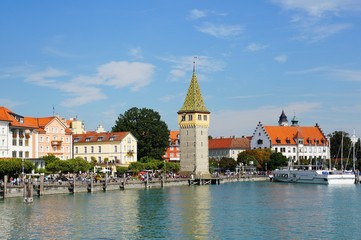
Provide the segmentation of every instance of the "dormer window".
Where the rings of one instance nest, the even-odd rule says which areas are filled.
[[[112,141],[116,140],[115,139],[114,135],[113,137],[112,135],[109,140]]]
[[[74,138],[74,142],[79,142],[79,138]]]
[[[98,137],[97,141],[102,141],[103,139],[103,137]]]
[[[91,139],[92,138],[88,137],[85,139],[85,142],[89,142]]]
[[[290,139],[288,138],[286,138],[286,143],[289,144],[290,144]]]
[[[261,145],[262,143],[263,145],[263,140],[262,139],[258,139],[257,142],[257,144]]]
[[[281,141],[277,136],[276,141],[276,143],[280,144],[281,142]]]

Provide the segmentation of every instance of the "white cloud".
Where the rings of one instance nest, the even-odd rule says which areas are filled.
[[[194,20],[206,17],[207,16],[206,12],[198,9],[193,9],[189,11],[189,15],[188,15],[187,19],[192,20]]]
[[[273,0],[273,2],[281,6],[284,10],[288,11],[292,14],[290,23],[294,26],[294,28],[298,33],[293,39],[315,42],[325,39],[352,27],[352,25],[348,23],[337,23],[337,17],[344,13],[353,12],[361,12],[361,1],[357,0],[321,0],[317,1],[311,0]]]
[[[44,71],[30,74],[27,74],[26,81],[41,86],[60,90],[62,92],[68,97],[61,104],[62,106],[69,107],[79,106],[85,104],[107,98],[107,96],[102,93],[101,86],[109,86],[117,88],[121,88],[130,87],[132,91],[136,91],[150,83],[154,70],[154,66],[150,64],[138,62],[126,62],[112,62],[99,66],[95,75],[91,76],[82,76],[74,77],[69,81],[61,81],[60,78],[65,76],[69,77],[67,73],[53,68],[49,68]]]
[[[276,61],[280,63],[284,63],[287,62],[288,58],[288,56],[284,54],[277,56],[273,59]]]
[[[218,38],[227,38],[239,36],[243,31],[243,27],[239,25],[225,25],[219,24],[221,25],[217,25],[210,23],[205,23],[202,25],[195,28],[200,32],[205,33]]]
[[[131,86],[132,90],[136,91],[145,86],[149,84],[152,76],[154,72],[154,65],[145,63],[137,62],[126,62],[111,62],[103,65],[98,68],[98,77],[103,80],[104,85],[112,86],[118,88],[122,88],[127,86]]]
[[[259,51],[268,47],[267,45],[260,44],[254,43],[250,43],[246,48],[247,51],[254,52]]]
[[[323,17],[328,14],[339,15],[340,12],[345,11],[361,11],[361,2],[358,0],[317,0],[319,1],[311,0],[273,0],[275,3],[280,5],[283,9],[287,10],[291,10],[305,13],[310,16],[319,18]]]

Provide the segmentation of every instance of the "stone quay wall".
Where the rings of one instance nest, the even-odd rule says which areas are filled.
[[[72,182],[48,183],[42,183],[41,185],[39,181],[35,181],[31,183],[33,188],[33,196],[41,196],[57,194],[72,194],[88,192],[110,191],[119,190],[131,189],[152,188],[156,188],[176,186],[182,186],[189,185],[189,178],[170,178],[163,182],[161,179],[155,179],[148,181],[143,181],[132,179],[127,179],[124,184],[122,179],[117,182],[108,182],[105,187],[105,182],[99,183],[95,183],[91,184],[88,182],[75,182],[75,186]],[[269,180],[268,176],[241,176],[239,177],[235,176],[225,177],[223,176],[216,179],[219,179],[218,183],[222,184],[227,183],[233,182],[254,181],[265,181]],[[6,198],[24,197],[24,186],[12,186],[8,184],[5,188],[0,189],[1,195]]]

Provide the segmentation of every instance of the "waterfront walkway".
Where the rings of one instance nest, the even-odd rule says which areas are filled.
[[[41,196],[55,194],[72,194],[84,192],[106,191],[130,189],[151,188],[155,188],[175,186],[194,185],[202,185],[200,180],[198,184],[191,184],[193,180],[186,178],[168,178],[164,181],[158,178],[153,178],[150,180],[140,180],[136,178],[113,178],[106,181],[92,181],[89,179],[86,181],[44,181],[38,178],[34,178],[29,181],[34,191],[33,192],[34,196]],[[221,184],[230,182],[245,181],[267,181],[269,180],[268,176],[250,175],[244,175],[240,176],[221,176],[216,178],[212,178],[213,181],[208,182],[207,184]],[[14,185],[8,182],[5,188],[3,184],[0,188],[0,194],[1,198],[24,197],[24,184]]]

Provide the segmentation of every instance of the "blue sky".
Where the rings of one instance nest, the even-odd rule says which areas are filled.
[[[193,1],[189,0],[127,1],[106,0],[51,1],[39,0],[35,1],[0,1],[0,75],[1,87],[0,104],[21,115],[39,117],[52,116],[54,107],[56,113],[65,118],[75,117],[84,121],[87,130],[94,130],[100,123],[109,131],[119,115],[132,107],[149,108],[158,111],[170,129],[177,129],[177,112],[182,106],[192,74],[192,61],[196,60],[196,71],[206,105],[211,112],[211,125],[209,134],[215,137],[251,135],[260,121],[265,125],[276,125],[283,108],[290,121],[295,113],[300,125],[312,126],[318,123],[326,134],[340,130],[361,136],[361,0],[263,0]]]

